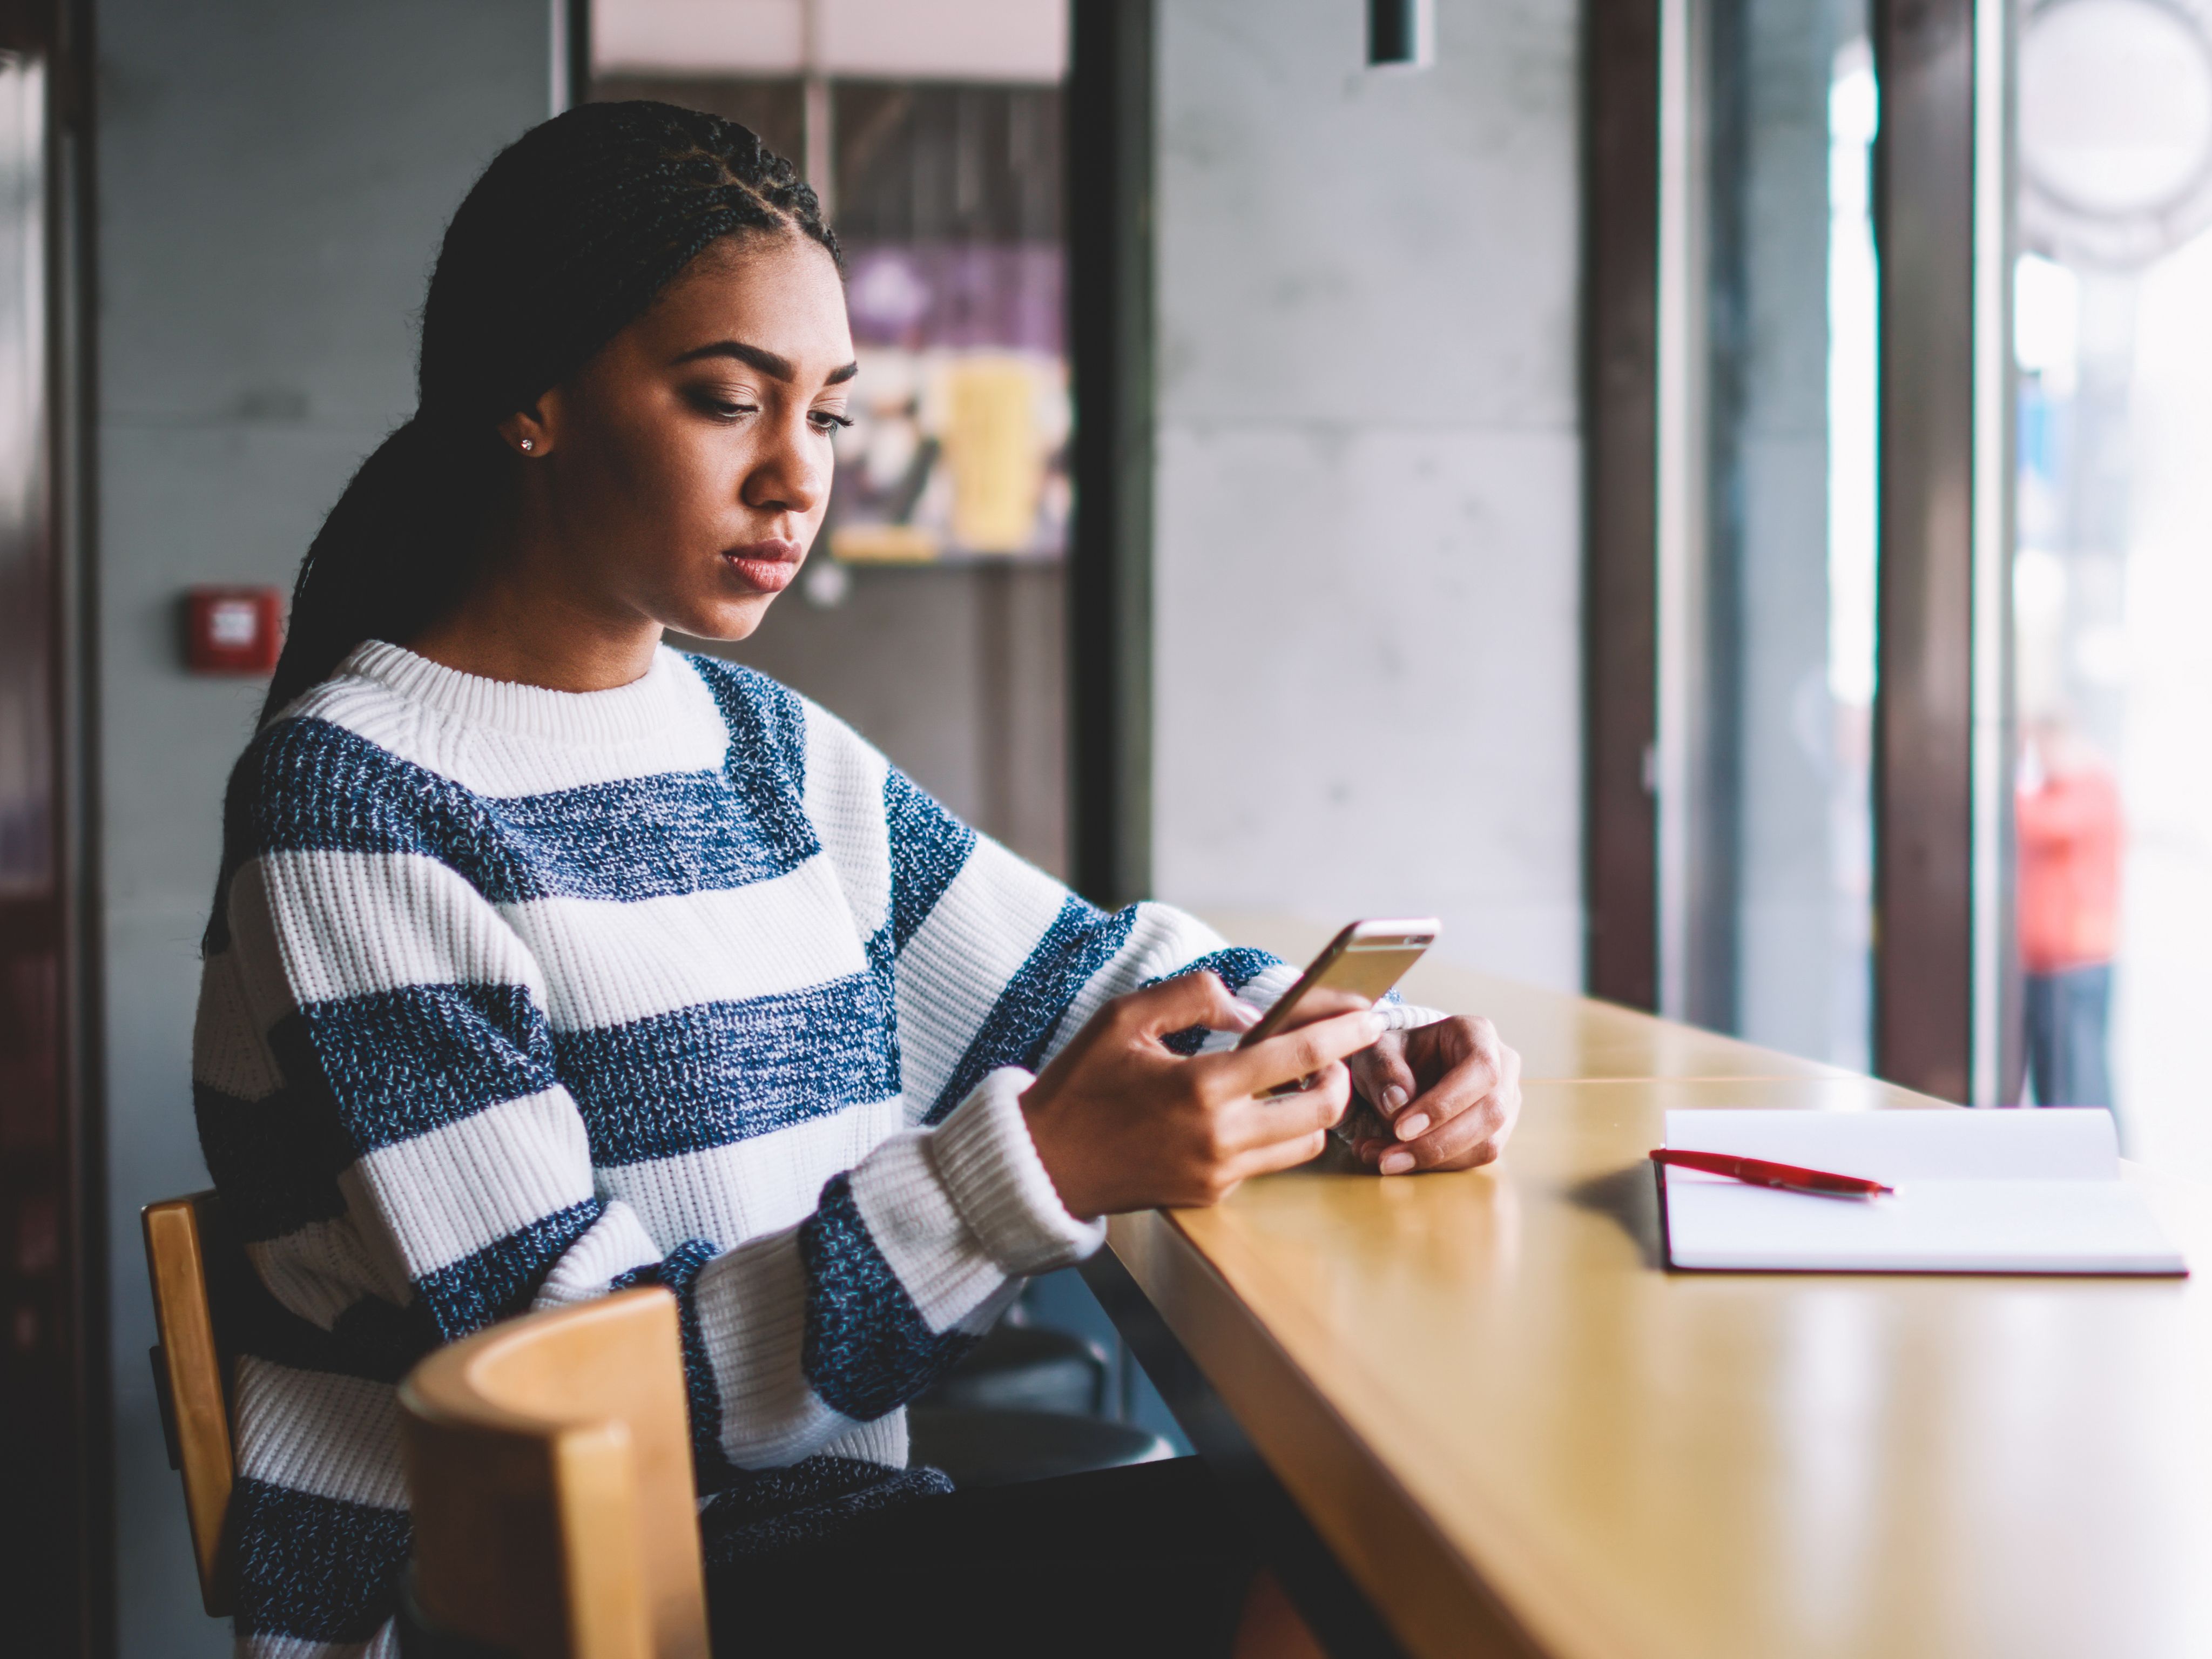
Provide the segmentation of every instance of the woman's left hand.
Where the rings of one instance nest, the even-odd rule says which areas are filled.
[[[1457,1017],[1388,1035],[1347,1060],[1361,1102],[1346,1124],[1362,1163],[1384,1174],[1471,1169],[1497,1159],[1516,1120],[1521,1103],[1521,1056],[1502,1042],[1488,1018]]]

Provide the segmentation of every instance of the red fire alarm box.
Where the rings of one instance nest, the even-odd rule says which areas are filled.
[[[266,676],[274,672],[282,647],[283,603],[281,591],[274,587],[207,586],[187,589],[185,607],[186,660],[191,672],[205,674]]]

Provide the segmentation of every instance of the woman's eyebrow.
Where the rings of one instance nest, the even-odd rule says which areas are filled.
[[[721,340],[685,352],[672,361],[679,364],[714,356],[726,356],[744,362],[779,380],[789,383],[796,378],[797,371],[791,361],[772,351],[736,340]],[[825,385],[838,385],[854,377],[860,370],[857,360],[836,369],[826,377]]]

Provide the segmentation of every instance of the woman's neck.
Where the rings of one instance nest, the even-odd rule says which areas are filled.
[[[460,602],[412,639],[398,642],[433,662],[477,677],[572,692],[609,690],[637,681],[648,672],[664,630],[659,623],[637,613],[615,615],[501,561],[485,572]]]

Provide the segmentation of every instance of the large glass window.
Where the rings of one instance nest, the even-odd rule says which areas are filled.
[[[1065,550],[1069,500],[1066,445],[1069,434],[1060,214],[1060,95],[1057,88],[861,84],[836,86],[838,225],[850,258],[850,310],[864,371],[842,449],[832,550],[840,560],[1057,556]]]
[[[2013,601],[2016,747],[2014,910],[2028,1101],[2115,1108],[2130,1154],[2201,1176],[2212,1176],[2212,1122],[2194,1043],[2212,989],[2212,11],[2186,0],[2045,0],[2024,10],[2019,23],[2014,313],[2018,406]]]
[[[1662,240],[1661,746],[1662,997],[1666,1012],[1803,1055],[1862,1067],[1869,1062],[1870,904],[1869,744],[1875,675],[1876,318],[1869,161],[1878,104],[1863,5],[1825,0],[1680,0],[1668,17],[1673,108]]]

